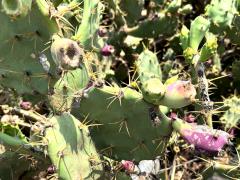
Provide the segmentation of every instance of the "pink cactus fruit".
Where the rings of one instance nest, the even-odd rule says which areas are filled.
[[[193,123],[196,119],[197,118],[193,115],[191,114],[187,114],[184,116],[184,120],[189,123]]]
[[[171,112],[170,117],[170,118],[174,120],[175,119],[177,119],[177,114],[175,112]]]
[[[166,86],[166,92],[163,99],[162,100],[162,105],[164,105],[173,108],[180,108],[190,104],[194,101],[196,94],[196,90],[190,81],[181,81],[179,80],[167,85]]]
[[[126,160],[122,160],[121,162],[122,166],[126,171],[130,173],[134,172],[135,164],[131,161]]]
[[[20,102],[20,107],[25,110],[30,110],[32,107],[32,103],[27,101],[24,101]]]
[[[113,46],[111,45],[105,45],[101,50],[101,54],[104,56],[109,56],[113,54],[115,50]]]
[[[207,126],[203,125],[190,124],[186,123],[179,119],[178,119],[173,122],[173,126],[175,130],[179,132],[182,137],[190,144],[195,146],[194,147],[198,150],[199,150],[211,153],[217,153],[222,150],[223,147],[227,144],[229,144],[229,140],[231,136],[230,134],[224,131],[220,130],[213,129]]]

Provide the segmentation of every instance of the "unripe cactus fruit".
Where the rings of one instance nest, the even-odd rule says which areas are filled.
[[[142,88],[142,93],[144,97],[144,101],[145,100],[150,103],[158,105],[160,100],[161,100],[165,92],[165,86],[164,86],[159,78],[152,78],[143,83]]]
[[[74,69],[80,66],[81,63],[83,58],[84,53],[77,43],[77,42],[70,39],[64,38],[55,38],[55,39],[51,46],[51,51],[52,57],[57,66],[61,67],[64,69]]]

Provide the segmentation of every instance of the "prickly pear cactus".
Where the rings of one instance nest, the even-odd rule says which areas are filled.
[[[109,154],[118,159],[123,159],[133,158],[137,160],[144,158],[150,158],[157,154],[162,152],[165,149],[166,141],[171,133],[171,123],[169,119],[159,113],[158,107],[151,106],[143,100],[141,94],[129,88],[110,87],[106,86],[100,87],[95,87],[93,86],[86,90],[85,95],[78,100],[75,100],[81,104],[75,103],[72,110],[72,113],[78,116],[81,114],[92,120],[92,124],[89,126],[97,126],[92,128],[93,137],[97,147],[104,153]],[[145,132],[149,132],[146,137]]]
[[[156,55],[150,51],[146,49],[140,54],[136,64],[136,70],[138,75],[137,79],[139,79],[139,85],[140,87],[145,100],[151,103],[156,104],[161,99],[165,92],[165,86],[164,88],[162,81],[161,83],[162,77],[162,75],[161,68]]]
[[[60,178],[65,179],[70,179],[74,180],[81,179],[99,179],[103,171],[100,158],[91,139],[90,134],[87,127],[71,115],[66,113],[61,116],[52,117],[50,120],[52,127],[50,127],[46,130],[45,137],[48,142],[48,154],[57,169],[58,174]]]
[[[75,0],[71,1],[61,0],[1,0],[0,5],[0,174],[0,179],[135,179],[216,179],[220,177],[239,179],[239,137],[239,76],[239,32],[240,28],[239,4],[237,0],[186,1],[180,0]]]
[[[48,86],[53,76],[49,76],[54,74],[52,61],[51,60],[49,66],[51,66],[50,70],[47,73],[40,61],[39,57],[43,50],[47,48],[44,44],[51,40],[51,36],[54,32],[58,32],[58,27],[54,19],[46,21],[44,16],[39,9],[35,2],[33,5],[29,13],[24,17],[14,19],[14,17],[9,16],[3,12],[0,13],[0,19],[2,26],[0,33],[0,50],[1,48],[0,59],[1,59],[0,64],[1,67],[0,72],[1,83],[3,86],[12,88],[16,89],[18,93],[39,94],[46,94],[48,90]],[[25,1],[19,0],[16,5],[18,9],[22,11],[21,7],[24,6]],[[44,53],[49,60],[52,56],[49,56],[49,50],[42,53]],[[11,2],[7,3],[7,1],[2,1],[2,5],[6,3],[11,7]],[[24,7],[24,13],[28,12]],[[44,7],[46,10],[50,7]]]
[[[226,110],[226,111],[221,118],[221,120],[225,125],[225,129],[228,130],[231,128],[237,127],[239,123],[240,119],[240,115],[239,111],[240,99],[236,96],[235,96],[228,98],[224,99],[224,106],[228,107],[230,109]]]
[[[206,12],[205,14],[210,18],[214,25],[221,28],[230,27],[231,27],[233,19],[234,19],[234,15],[237,14],[237,3],[239,3],[235,0],[230,0],[226,2],[227,1],[219,0],[212,0],[210,4],[206,6]]]

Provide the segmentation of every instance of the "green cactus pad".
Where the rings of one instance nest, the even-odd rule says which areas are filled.
[[[189,29],[184,25],[183,25],[181,30],[180,37],[180,42],[183,50],[187,49],[189,46]]]
[[[152,78],[157,78],[160,80],[162,80],[162,74],[160,64],[159,64],[157,56],[152,52],[146,49],[139,55],[137,62],[136,61],[136,66],[140,82],[143,83],[143,82],[148,80]]]
[[[35,4],[32,9],[29,15],[24,18],[18,19],[16,21],[12,21],[8,16],[3,13],[0,13],[0,20],[1,24],[0,35],[0,48],[3,53],[0,54],[0,75],[1,83],[4,87],[8,87],[16,89],[18,93],[24,93],[35,94],[37,93],[46,94],[48,89],[48,85],[51,78],[45,70],[39,60],[38,56],[47,46],[43,45],[50,40],[51,33],[45,29],[49,26],[49,22],[44,20],[43,16],[38,9]],[[52,58],[47,50],[45,53],[49,60]],[[52,32],[58,30],[57,25],[52,28]],[[51,68],[50,73],[52,72],[54,68]],[[52,25],[55,23],[52,21]]]
[[[166,13],[159,13],[156,18],[150,19],[148,19],[140,23],[136,26],[131,28],[126,28],[125,31],[128,35],[131,35],[136,37],[147,38],[155,38],[161,35],[168,37],[173,35],[176,31],[177,30],[178,22],[176,18],[174,16],[165,14]]]
[[[201,16],[199,16],[192,21],[190,30],[189,35],[189,44],[191,48],[196,51],[198,50],[199,45],[203,39],[210,26],[210,21],[205,18]]]
[[[51,160],[57,169],[58,175],[60,179],[67,179],[72,180],[87,179],[91,180],[100,178],[103,171],[100,159],[98,154],[92,141],[87,127],[82,124],[78,120],[68,113],[65,113],[61,116],[55,116],[50,119],[51,124],[52,122],[52,127],[47,128],[46,131],[45,137],[48,141],[48,154]]]
[[[215,25],[219,28],[223,28],[230,27],[234,18],[234,17],[237,13],[237,7],[238,1],[236,0],[227,0],[229,1],[221,0],[211,0],[211,2],[210,4],[206,6],[206,13],[205,13]]]
[[[70,109],[74,95],[74,93],[79,92],[86,86],[89,81],[89,78],[88,73],[86,68],[83,64],[77,69],[73,70],[66,72],[68,73],[63,74],[63,77],[58,80],[54,86],[53,93],[54,94],[49,96],[49,97],[51,105],[53,106],[56,111],[61,111],[59,112],[67,111]]]
[[[224,100],[224,105],[229,108],[223,115],[220,119],[225,125],[225,129],[227,130],[234,127],[237,127],[240,121],[240,113],[239,109],[240,105],[240,100],[237,96],[233,96],[233,97],[225,99]]]
[[[85,98],[80,98],[80,102],[79,106],[74,106],[71,112],[78,116],[84,115],[93,121],[91,126],[97,126],[92,129],[92,136],[100,152],[105,153],[112,157],[119,159],[133,159],[137,160],[152,158],[163,152],[166,146],[166,141],[163,139],[167,139],[171,133],[171,129],[170,120],[163,115],[159,115],[159,111],[158,107],[155,108],[147,103],[143,100],[141,94],[136,91],[129,88],[124,88],[104,86],[99,88],[95,87],[89,88],[85,93]]]
[[[121,9],[121,10],[125,16],[124,18],[126,19],[127,23],[128,26],[130,27],[137,24],[138,21],[141,17],[141,13],[144,7],[144,0],[121,0],[123,1],[119,1],[119,6]]]
[[[82,19],[81,24],[78,29],[76,33],[73,37],[74,40],[79,41],[84,48],[84,49],[91,50],[97,47],[98,48],[102,47],[103,46],[103,42],[101,38],[98,37],[97,32],[98,31],[100,22],[101,14],[103,10],[103,4],[98,0],[84,0],[84,4],[83,15]]]

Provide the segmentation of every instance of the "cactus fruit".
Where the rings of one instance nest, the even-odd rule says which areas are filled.
[[[45,136],[48,142],[48,154],[51,160],[57,169],[58,174],[59,178],[64,179],[70,179],[74,180],[85,179],[97,179],[101,177],[103,171],[101,161],[89,134],[88,128],[70,114],[66,113],[60,116],[55,116],[50,119],[52,126],[46,129]]]
[[[52,57],[54,61],[58,68],[59,67],[65,69],[75,69],[79,67],[83,60],[84,54],[83,50],[78,46],[77,42],[74,41],[66,38],[60,38],[56,37],[53,41],[52,45],[51,46],[51,51]]]
[[[109,56],[113,54],[114,52],[115,51],[113,46],[109,45],[105,45],[101,50],[102,57],[103,56]]]
[[[190,81],[182,81],[178,80],[174,82],[167,85],[166,86],[166,92],[163,97],[160,101],[159,103],[162,105],[172,108],[180,108],[188,105],[194,102],[195,101],[196,91],[196,90]]]
[[[165,88],[161,81],[162,79],[162,74],[160,65],[158,62],[157,55],[146,49],[139,55],[137,62],[136,63],[136,68],[138,76],[137,79],[139,79],[139,85],[143,95],[143,97],[147,102],[155,104],[159,104],[158,103],[164,94],[165,92]]]
[[[188,143],[192,145],[198,150],[212,154],[217,153],[221,151],[225,145],[229,144],[229,141],[231,136],[227,132],[220,130],[215,130],[207,126],[203,125],[189,124],[177,118],[174,118],[173,123],[173,127]]]
[[[9,15],[13,18],[21,17],[25,17],[27,15],[31,8],[32,2],[32,0],[18,0],[12,1],[6,0],[2,0],[2,7],[4,11],[7,15]]]

